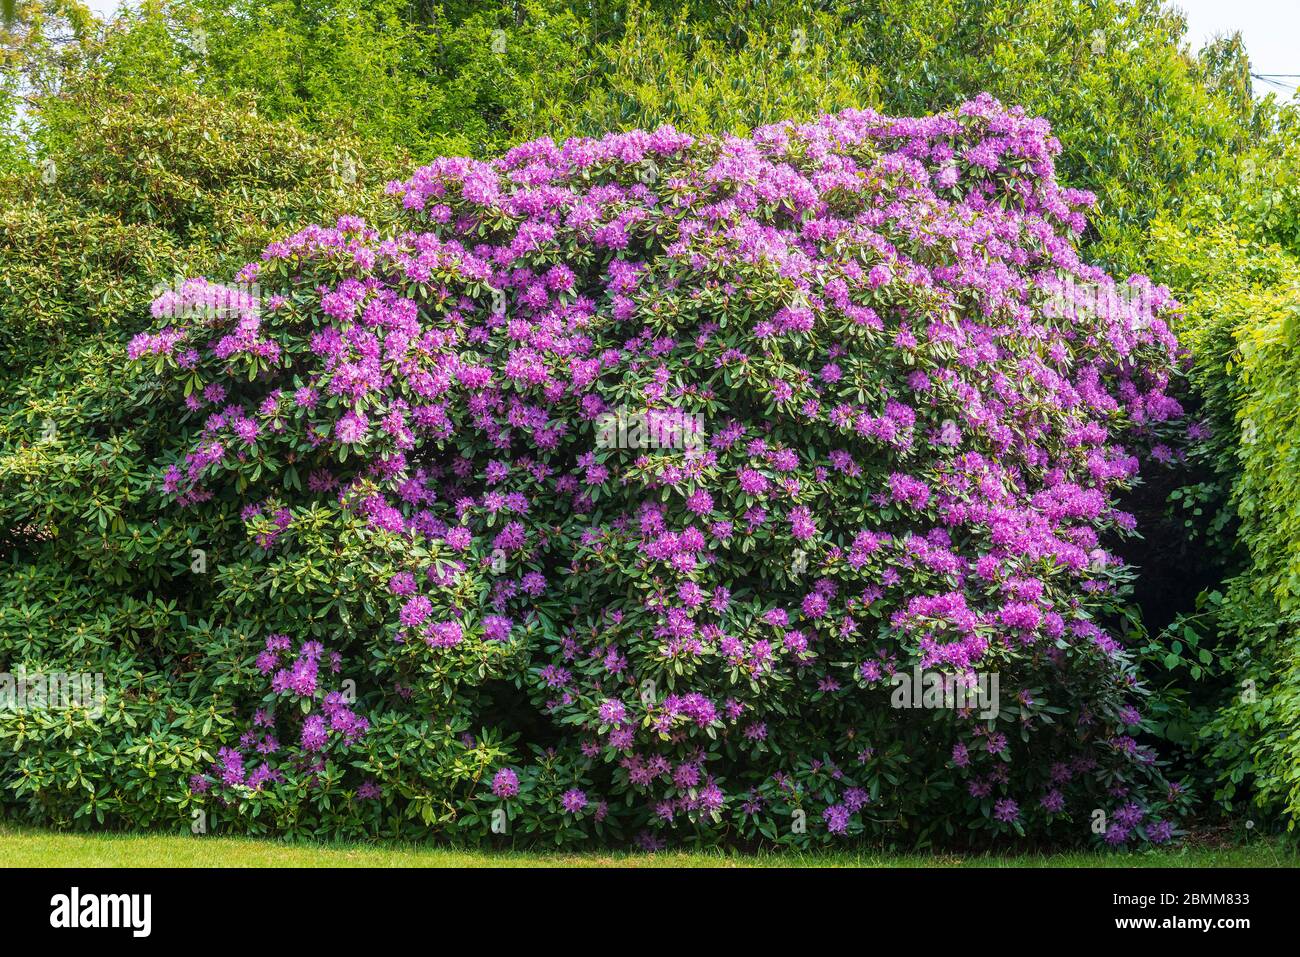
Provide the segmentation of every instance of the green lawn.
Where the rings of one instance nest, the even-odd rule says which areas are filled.
[[[806,853],[729,854],[717,852],[661,852],[653,854],[614,852],[563,853],[471,850],[392,843],[309,845],[240,838],[109,834],[64,834],[0,825],[0,864],[12,867],[121,867],[144,866],[207,867],[519,867],[542,866],[569,867],[1021,867],[1300,867],[1296,853],[1268,840],[1230,848],[1187,848],[1127,854],[1066,853],[1007,856],[941,854],[890,854],[867,851]]]

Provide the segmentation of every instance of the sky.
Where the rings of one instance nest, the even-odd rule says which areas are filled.
[[[1187,16],[1189,27],[1186,40],[1194,52],[1217,35],[1241,30],[1254,74],[1300,74],[1300,0],[1171,0],[1171,4],[1181,8]],[[1272,89],[1284,98],[1300,83],[1300,75],[1277,80],[1283,87],[1255,79],[1255,91],[1258,96]],[[119,0],[87,0],[89,6],[99,14],[111,12],[119,6]]]
[[[1300,0],[1174,0],[1171,5],[1179,7],[1187,15],[1188,29],[1186,40],[1194,51],[1216,35],[1240,30],[1255,74],[1300,74]],[[1278,80],[1284,88],[1255,79],[1255,92],[1260,95],[1271,90],[1286,98],[1300,83],[1300,75]]]

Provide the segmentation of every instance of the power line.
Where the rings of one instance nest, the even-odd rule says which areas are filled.
[[[1285,83],[1271,77],[1280,75],[1269,75],[1250,73],[1252,78],[1257,79],[1278,89],[1293,92],[1297,91],[1297,85]]]

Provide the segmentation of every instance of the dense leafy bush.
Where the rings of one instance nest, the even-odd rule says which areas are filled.
[[[325,147],[289,125],[261,120],[244,110],[197,95],[157,88],[121,93],[90,74],[40,102],[39,163],[6,178],[0,226],[0,376],[38,367],[94,335],[122,342],[139,325],[140,305],[160,283],[170,284],[186,274],[228,273],[280,232],[321,215],[373,204],[360,185],[376,179],[376,162],[366,148],[344,137]]]
[[[158,328],[133,340],[131,381],[156,417],[155,389],[173,395],[184,440],[163,442],[158,518],[205,552],[193,585],[210,598],[203,620],[184,620],[183,648],[159,648],[179,686],[195,689],[187,733],[208,699],[230,704],[202,741],[217,762],[193,775],[195,752],[168,763],[178,814],[200,805],[234,828],[300,833],[397,833],[428,824],[486,837],[503,811],[514,832],[554,838],[691,836],[804,842],[857,833],[909,842],[987,831],[1089,839],[1095,809],[1107,813],[1106,841],[1167,840],[1182,797],[1162,781],[1154,754],[1138,742],[1143,692],[1128,654],[1108,630],[1132,576],[1112,550],[1132,527],[1112,496],[1135,481],[1137,463],[1121,436],[1167,460],[1181,410],[1163,392],[1174,369],[1167,294],[1136,277],[1125,295],[1073,251],[1089,196],[1057,187],[1047,126],[984,98],[931,120],[891,120],[860,112],[758,130],[751,139],[692,139],[671,129],[517,147],[497,163],[442,159],[392,187],[406,211],[402,226],[380,232],[354,216],[273,243],[227,287],[196,280],[154,302]],[[1000,713],[891,707],[891,676],[918,664],[965,680],[996,671],[1003,690]],[[669,448],[622,447],[614,421],[668,427]],[[1098,290],[1113,308],[1087,308]]]
[[[1233,416],[1222,444],[1231,461],[1231,506],[1240,523],[1237,537],[1245,558],[1241,572],[1225,584],[1224,597],[1200,627],[1233,648],[1230,686],[1222,708],[1203,731],[1218,774],[1220,799],[1232,799],[1247,781],[1256,803],[1269,810],[1284,810],[1290,828],[1300,816],[1300,740],[1295,733],[1300,712],[1300,660],[1297,656],[1297,626],[1300,622],[1300,551],[1296,547],[1295,454],[1297,435],[1292,411],[1297,399],[1297,329],[1300,325],[1300,263],[1273,251],[1273,260],[1281,260],[1280,275],[1266,284],[1240,285],[1219,296],[1219,325],[1232,336],[1228,361],[1207,378],[1219,383],[1226,378]],[[1269,257],[1254,253],[1245,259],[1258,262]]]
[[[251,0],[167,0],[122,11],[107,34],[87,44],[87,57],[120,89],[167,84],[221,98],[255,98],[262,116],[295,122],[309,133],[331,135],[346,130],[388,156],[498,152],[514,141],[519,123],[549,92],[576,85],[587,40],[583,22],[560,0],[531,0],[510,6],[472,2],[409,3],[405,0],[313,0],[306,2]]]
[[[1064,181],[1097,194],[1098,215],[1082,239],[1090,261],[1128,272],[1145,264],[1147,224],[1206,192],[1230,192],[1236,164],[1258,122],[1254,103],[1225,91],[1224,76],[1240,76],[1248,68],[1240,47],[1216,46],[1212,62],[1200,63],[1183,49],[1185,24],[1177,10],[1159,0],[1076,2],[1065,0],[861,0],[832,4],[769,0],[759,18],[745,5],[692,2],[674,20],[656,3],[630,3],[624,27],[594,49],[589,77],[581,85],[560,87],[534,117],[521,116],[522,132],[586,134],[666,122],[697,131],[742,133],[790,113],[869,105],[898,116],[935,112],[985,91],[1051,119],[1063,145],[1058,164]]]
[[[1261,239],[1274,244],[1294,255],[1300,255],[1300,104],[1293,102],[1277,111],[1276,121],[1243,162],[1242,193],[1240,200],[1241,211],[1236,218]]]
[[[57,100],[41,102],[40,154],[6,182],[0,212],[0,672],[81,671],[104,674],[108,697],[102,719],[72,712],[4,714],[0,766],[7,803],[31,818],[60,824],[106,822],[156,825],[177,820],[175,777],[210,761],[205,742],[230,722],[231,701],[221,665],[230,634],[203,618],[217,595],[189,571],[200,535],[182,519],[159,515],[150,465],[177,426],[153,378],[131,371],[125,355],[126,340],[147,321],[147,302],[185,271],[228,273],[278,233],[346,209],[367,209],[383,189],[363,186],[375,171],[368,155],[346,139],[322,146],[287,124],[267,122],[209,99],[172,90],[116,91],[88,78],[85,84],[66,84]],[[211,665],[199,672],[188,665],[200,657]]]
[[[700,133],[741,133],[788,116],[867,106],[900,116],[935,112],[985,90],[1052,120],[1063,143],[1060,164],[1065,181],[1098,194],[1100,215],[1082,239],[1091,261],[1125,272],[1143,267],[1147,223],[1205,192],[1230,192],[1236,162],[1262,121],[1240,85],[1248,67],[1239,45],[1216,43],[1200,61],[1185,52],[1182,15],[1159,0],[1078,2],[1061,0],[858,0],[854,2],[655,0],[594,4],[552,0],[488,6],[451,0],[416,5],[392,0],[250,3],[245,0],[165,0],[119,16],[104,36],[87,38],[83,56],[120,88],[167,83],[217,96],[254,96],[263,116],[293,120],[312,132],[354,131],[376,148],[426,161],[436,155],[493,156],[520,139],[544,135],[589,135],[668,123]]]
[[[1247,178],[1236,205],[1215,199],[1202,200],[1180,223],[1156,222],[1151,245],[1161,251],[1163,277],[1188,292],[1174,326],[1194,357],[1188,376],[1200,403],[1207,440],[1191,449],[1196,482],[1173,493],[1180,520],[1165,537],[1206,548],[1219,562],[1219,575],[1173,624],[1160,652],[1171,671],[1191,678],[1165,689],[1162,697],[1179,722],[1195,729],[1200,742],[1193,760],[1225,809],[1246,798],[1270,815],[1281,810],[1292,827],[1300,804],[1296,781],[1295,700],[1296,567],[1293,490],[1296,480],[1289,409],[1295,392],[1293,327],[1300,309],[1300,260],[1269,239],[1291,236],[1290,171],[1267,169]]]
[[[665,123],[703,133],[742,134],[792,115],[810,115],[889,102],[878,67],[864,55],[863,26],[849,25],[839,9],[811,9],[803,3],[767,3],[761,17],[727,4],[679,4],[666,11],[648,3],[629,3],[624,24],[591,52],[591,65],[582,85],[550,87],[548,97],[518,119],[521,133],[561,130],[572,135],[596,135],[612,129],[651,127]]]

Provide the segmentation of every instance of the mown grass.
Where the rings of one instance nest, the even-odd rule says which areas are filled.
[[[106,833],[71,834],[0,825],[0,865],[11,867],[476,867],[834,867],[839,868],[974,867],[1148,867],[1187,868],[1300,866],[1300,859],[1294,851],[1268,839],[1232,847],[1188,847],[1132,853],[1067,852],[1007,855],[935,853],[896,854],[870,851],[733,853],[709,851],[667,851],[655,853],[605,852],[494,851],[395,843],[339,844],[289,844],[272,841],[231,837],[197,837]]]

